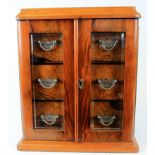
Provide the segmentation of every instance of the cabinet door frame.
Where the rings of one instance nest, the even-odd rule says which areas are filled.
[[[79,126],[79,141],[86,142],[111,141],[129,141],[133,140],[134,127],[135,105],[136,92],[137,58],[138,36],[138,19],[80,19],[79,22],[79,37],[78,46],[79,50],[78,57],[78,74],[79,79],[84,79],[85,83],[84,84],[84,89],[79,91],[79,122],[78,120]],[[112,130],[110,131],[102,130],[104,131],[95,131],[91,132],[89,127],[90,115],[90,104],[91,98],[90,94],[91,78],[91,61],[90,57],[91,35],[92,32],[125,32],[125,59],[124,82],[124,92],[123,115],[123,127],[121,131]]]
[[[36,20],[32,21],[26,20],[28,21],[18,21],[18,35],[19,49],[20,81],[21,104],[22,112],[22,119],[23,139],[28,140],[51,140],[70,141],[74,141],[74,84],[73,86],[74,80],[74,60],[71,58],[74,57],[73,35],[74,31],[74,24],[73,20]],[[30,58],[31,48],[30,33],[63,33],[64,66],[64,87],[65,91],[64,102],[64,131],[53,130],[45,129],[34,129],[33,122],[33,109],[32,94],[31,71],[31,67]]]

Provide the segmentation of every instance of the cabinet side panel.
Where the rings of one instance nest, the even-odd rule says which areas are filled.
[[[20,84],[20,88],[21,102],[22,114],[23,132],[23,138],[25,139],[29,139],[31,136],[33,126],[32,117],[32,94],[31,83],[30,58],[30,47],[29,34],[30,30],[29,23],[26,21],[21,21],[19,22],[18,23],[18,36],[19,60]]]
[[[138,20],[134,20],[128,19],[130,20],[126,20],[126,37],[125,56],[125,74],[124,81],[125,79],[124,86],[124,125],[124,129],[122,137],[123,140],[132,140],[133,138],[134,127],[135,113],[135,107],[136,89],[137,70],[137,58],[138,40]]]

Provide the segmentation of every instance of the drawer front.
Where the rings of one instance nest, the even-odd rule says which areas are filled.
[[[33,65],[32,68],[32,74],[33,92],[33,99],[40,100],[63,100],[64,98],[64,88],[63,71],[63,66],[61,65]]]
[[[93,32],[91,35],[92,40],[91,45],[91,49],[90,47],[91,53],[91,57],[92,61],[96,62],[97,61],[124,61],[125,39],[125,33],[117,32]]]
[[[56,63],[63,63],[63,59],[64,55],[63,46],[62,33],[33,33],[35,34],[31,34],[31,59],[32,57],[31,62],[33,64],[50,63],[58,62]]]
[[[90,126],[92,130],[121,130],[122,128],[122,116],[123,102],[121,101],[109,101],[105,102],[92,102],[90,108]]]
[[[60,130],[64,130],[64,102],[34,102],[34,128],[37,129],[45,129]]]
[[[91,95],[92,100],[103,99],[103,100],[108,99],[119,100],[123,99],[123,95],[124,79],[124,65],[92,65],[92,80]]]

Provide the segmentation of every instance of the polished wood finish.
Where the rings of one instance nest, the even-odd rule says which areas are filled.
[[[91,67],[90,69],[91,64],[90,53],[89,53],[91,37],[90,33],[92,25],[92,20],[90,19],[82,19],[84,20],[79,20],[79,36],[82,36],[80,37],[79,38],[79,55],[78,59],[79,71],[79,79],[83,79],[84,81],[84,87],[82,90],[78,90],[80,91],[79,96],[79,105],[80,103],[79,110],[79,140],[80,142],[84,141],[85,137],[86,133],[87,135],[87,130],[89,127],[90,108],[91,94],[90,95],[91,85]]]
[[[32,76],[33,94],[33,99],[40,100],[55,100],[59,99],[60,100],[64,100],[65,93],[64,88],[63,70],[63,65],[32,65],[32,68],[31,72]],[[48,88],[46,88],[42,87],[38,81],[38,79],[57,79],[57,81],[54,87]]]
[[[35,102],[34,100],[34,128],[41,129],[43,129],[47,128],[45,129],[60,130],[64,130],[64,102],[60,101],[62,102]],[[45,115],[50,115],[48,114],[57,115],[58,115],[58,118],[56,119],[56,123],[55,123],[52,125],[48,125],[43,122],[42,121],[40,117],[42,115],[47,116]],[[56,136],[55,138],[54,136],[53,140],[57,140]]]
[[[133,140],[128,142],[119,142],[103,143],[80,143],[66,142],[48,141],[35,141],[21,140],[18,145],[18,150],[27,151],[45,151],[62,152],[108,152],[115,152],[134,153],[138,152],[138,146],[136,141],[133,137]]]
[[[75,21],[74,19],[74,106],[75,114],[74,112],[75,122],[75,142],[78,142],[79,140],[79,114],[78,116],[79,112],[79,104],[78,97],[79,93],[78,88],[78,79],[79,81],[78,74],[78,50],[79,52],[78,45],[79,47],[78,43],[78,39],[79,35],[78,37],[79,25],[77,18]]]
[[[18,22],[18,28],[19,34],[18,32],[19,44],[19,54],[20,74],[21,82],[20,80],[21,90],[21,99],[23,127],[23,138],[26,140],[50,140],[55,139],[63,141],[74,141],[74,84],[73,86],[74,80],[74,60],[71,59],[74,55],[73,35],[72,35],[74,31],[73,26],[73,20],[56,20],[54,21],[48,21],[44,22],[40,21],[22,21]],[[30,42],[31,44],[30,35],[33,33],[62,33],[63,37],[62,41],[63,43],[64,63],[61,67],[59,64],[57,69],[53,66],[39,65],[40,66],[35,65],[31,67],[31,60]],[[65,113],[64,122],[64,131],[53,130],[43,129],[45,130],[39,129],[33,129],[33,104],[32,99],[46,99],[51,100],[55,99],[61,96],[64,101],[64,115]],[[33,80],[39,77],[53,77],[53,75],[57,76],[63,82],[60,82],[59,89],[64,87],[64,96],[63,93],[63,89],[59,92],[55,92],[51,89],[52,90],[47,90],[33,84],[33,88],[32,86]],[[57,90],[55,86],[55,91]],[[49,73],[47,76],[47,72]],[[59,74],[64,73],[61,75]],[[44,94],[41,93],[44,92]]]
[[[51,8],[27,9],[22,9],[20,13],[17,16],[17,20],[30,20],[47,19],[68,19],[87,18],[140,18],[140,14],[136,11],[135,7],[92,7],[86,8],[88,7],[85,7],[81,8]]]
[[[63,50],[62,35],[61,33],[47,34],[49,33],[42,34],[42,33],[40,34],[31,34],[31,41],[32,45],[31,50],[32,48],[31,53],[31,63],[34,64],[43,64],[48,63],[46,64],[53,63],[63,63],[64,54]],[[54,40],[58,41],[57,42],[56,46],[51,50],[49,51],[45,51],[39,47],[38,41],[42,41],[40,42],[47,41],[52,41]]]
[[[32,118],[33,114],[32,105],[32,92],[31,79],[31,75],[30,56],[30,51],[29,46],[30,48],[29,33],[30,31],[29,22],[25,21],[21,22],[18,22],[18,40],[19,58],[19,63],[20,69],[19,67],[20,77],[20,86],[21,94],[20,92],[21,100],[22,117],[23,123],[22,121],[23,138],[26,139],[30,139],[35,137],[33,135],[32,137],[33,126],[33,122]]]
[[[138,53],[138,20],[126,20],[126,41],[127,39],[125,50],[126,50],[125,61],[125,68],[124,87],[124,123],[125,121],[124,126],[123,139],[125,140],[132,139],[132,137],[134,133],[134,123],[135,119],[134,118],[135,114],[136,98],[136,89],[137,75],[137,71]]]
[[[122,113],[123,107],[122,109],[123,103],[121,102],[116,101],[118,102],[92,102],[90,105],[90,128],[95,131],[96,130],[105,130],[103,129],[110,130],[121,130],[122,128],[122,120],[123,122]],[[103,125],[97,117],[98,115],[101,116],[105,115],[110,116],[115,116],[115,119],[114,119],[112,124],[105,126],[107,125]],[[117,106],[114,105],[118,104],[117,105]],[[118,108],[119,106],[119,110]]]
[[[79,111],[80,115],[79,118],[79,122],[80,126],[79,128],[80,136],[79,140],[82,142],[91,142],[116,141],[120,141],[121,139],[121,131],[101,131],[103,132],[98,131],[94,131],[90,130],[90,114],[91,94],[91,83],[92,79],[91,62],[91,55],[90,51],[91,39],[91,34],[93,27],[93,20],[89,19],[84,19],[80,20],[80,26],[79,35],[81,36],[79,39],[79,45],[80,43],[79,50],[79,80],[80,78],[84,79],[85,83],[85,85],[84,89],[80,91],[79,98],[79,104],[80,102]],[[104,72],[106,75],[106,72],[100,71],[104,76]],[[111,71],[109,71],[109,75],[112,76]],[[99,94],[95,94],[96,96]],[[93,87],[92,90],[94,91]],[[101,30],[104,31],[104,29]],[[87,28],[87,32],[86,30]]]
[[[79,122],[81,126],[79,130],[81,136],[80,141],[88,142],[93,141],[121,141],[119,140],[129,141],[133,134],[134,125],[133,127],[134,115],[135,99],[135,95],[136,81],[136,77],[137,53],[136,55],[137,47],[137,34],[136,36],[137,28],[137,20],[133,20],[129,19],[123,20],[119,19],[117,20],[109,19],[103,20],[99,19],[95,20],[87,19],[83,19],[79,21],[81,24],[79,32],[80,37],[79,42],[80,46],[79,51],[79,78],[83,78],[85,81],[85,86],[79,95],[79,102],[81,105],[79,110],[80,116]],[[90,51],[91,45],[91,36],[92,32],[116,32],[125,32],[126,37],[125,42],[125,65],[115,65],[114,69],[109,67],[113,65],[101,65],[103,66],[97,65],[95,70],[93,64],[91,68],[91,55]],[[120,99],[118,100],[124,99],[123,110],[123,119],[125,123],[123,123],[123,132],[117,132],[119,131],[114,132],[104,131],[102,133],[99,131],[91,132],[89,125],[90,115],[89,111],[90,107],[91,91],[93,95],[92,99],[111,99],[115,100]],[[119,84],[110,90],[105,91],[99,89],[93,82],[92,87],[92,91],[91,89],[91,81],[94,80],[95,75],[100,76],[100,74],[102,78],[118,78]],[[124,82],[124,88],[122,87]],[[125,74],[123,73],[125,69]],[[129,94],[131,95],[129,99]],[[135,35],[133,38],[133,34]],[[120,68],[117,66],[121,66]],[[131,91],[132,93],[128,93]],[[84,30],[87,29],[87,31]]]
[[[115,65],[109,64],[98,64],[96,65],[91,65],[92,75],[92,81],[91,94],[91,98],[94,99],[101,99],[106,100],[104,99],[110,100],[108,99],[118,100],[122,100],[123,98],[123,94],[124,76],[124,65],[116,64]],[[113,80],[117,80],[117,81],[114,87],[110,89],[107,90],[100,87],[100,84],[96,81],[99,79],[104,79]]]
[[[124,37],[124,33],[119,33],[115,32],[111,33],[112,32],[108,33],[109,32],[102,33],[103,32],[99,33],[94,33],[90,34],[92,35],[92,40],[90,52],[91,52],[91,58],[93,62],[99,61],[97,62],[107,61],[105,62],[114,61],[120,61],[124,62],[124,54],[125,56],[124,43],[125,39]],[[115,48],[111,50],[106,51],[103,47],[99,45],[98,41],[101,40],[106,40],[106,39],[110,40],[114,40],[118,41],[118,42]]]
[[[135,96],[136,98],[136,84],[138,37],[138,19],[140,15],[134,7],[108,7],[104,8],[76,8],[30,9],[24,9],[17,15],[18,25],[19,60],[20,70],[20,79],[23,137],[18,146],[19,150],[41,151],[80,152],[138,152],[138,146],[134,136]],[[55,125],[51,126],[44,124],[40,119],[40,115],[58,115],[60,116]],[[38,41],[50,41],[52,40],[58,40],[58,44],[50,51],[45,51],[39,47]],[[116,47],[108,51],[104,49],[98,44],[98,40],[118,40]],[[39,78],[46,79],[55,78],[59,80],[53,88],[43,88],[38,81]],[[113,88],[107,90],[101,88],[97,80],[100,79],[118,80]],[[111,125],[106,126],[101,123],[97,117],[99,115],[115,115],[116,118]],[[80,89],[79,84],[79,80],[84,80],[84,88]]]

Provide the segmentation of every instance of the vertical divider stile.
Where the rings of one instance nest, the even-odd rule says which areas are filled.
[[[75,142],[78,142],[79,135],[78,134],[79,130],[78,132],[78,19],[74,19],[74,94],[75,92],[74,97],[74,110],[75,126]]]

